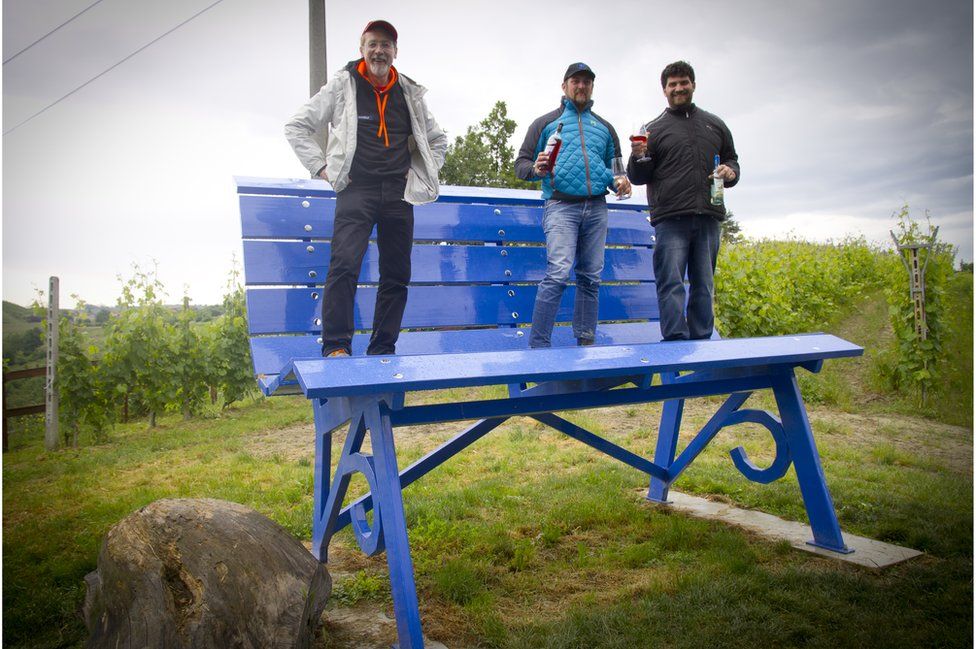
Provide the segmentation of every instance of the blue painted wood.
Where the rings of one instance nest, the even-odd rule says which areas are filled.
[[[414,239],[418,241],[545,242],[542,227],[542,207],[538,205],[515,205],[444,203],[439,202],[415,207],[415,222]],[[242,233],[245,239],[331,239],[333,235],[333,222],[336,202],[334,198],[278,196],[241,196]],[[642,213],[617,209],[611,204],[608,216],[608,244],[613,245],[628,245],[653,246],[653,230]]]
[[[411,284],[493,283],[538,282],[545,278],[546,254],[544,247],[538,246],[414,245],[411,256],[412,272]],[[278,241],[244,241],[245,280],[248,286],[285,284],[290,285],[303,284],[320,285],[325,281],[331,249],[330,242]],[[652,252],[650,248],[607,248],[602,279],[606,282],[653,282]],[[359,280],[360,284],[379,283],[378,249],[374,242],[367,247]]]
[[[404,328],[488,325],[492,326],[530,323],[536,292],[536,285],[499,286],[444,285],[442,286],[411,286],[402,322]],[[317,333],[321,331],[321,307],[322,291],[318,288],[255,288],[247,290],[246,296],[250,334],[293,333]],[[623,285],[601,285],[600,290],[599,320],[658,319],[658,312],[654,284],[627,284]],[[355,300],[354,319],[356,329],[371,328],[376,298],[376,287],[366,286],[358,289]],[[575,287],[570,286],[565,291],[557,316],[559,322],[571,322]]]
[[[351,524],[358,543],[368,555],[386,549],[401,647],[423,646],[401,490],[514,415],[528,415],[653,476],[649,496],[667,497],[667,488],[723,426],[751,420],[767,426],[777,445],[777,458],[767,470],[754,467],[740,448],[732,451],[733,461],[748,478],[765,482],[782,475],[793,460],[817,546],[846,551],[792,368],[819,371],[824,359],[860,355],[861,348],[827,334],[767,338],[661,343],[650,258],[654,237],[640,201],[610,202],[610,226],[596,347],[577,348],[569,326],[556,326],[553,350],[526,350],[528,327],[537,283],[544,273],[541,197],[537,191],[443,187],[440,201],[416,208],[414,272],[409,301],[396,357],[361,357],[368,333],[354,336],[352,358],[321,359],[318,341],[321,289],[328,261],[336,194],[321,180],[237,178],[244,238],[249,325],[256,375],[267,394],[300,388],[314,403],[316,444],[313,552],[325,561],[329,539],[342,525]],[[559,411],[651,402],[667,401],[653,463],[551,413]],[[398,426],[471,419],[481,420],[401,473],[398,468],[392,428]],[[684,398],[732,394],[678,458],[674,460]],[[509,385],[510,398],[408,406],[404,395],[410,391],[481,385]],[[378,277],[375,246],[369,247],[356,302],[356,328],[370,327]],[[781,416],[739,409],[753,390],[773,388]],[[333,479],[329,480],[332,429],[349,420],[350,430]],[[341,508],[351,473],[364,474],[372,492]],[[567,290],[557,319],[571,319],[574,289]],[[361,452],[367,429],[375,455]],[[366,511],[375,506],[373,524],[367,523]],[[654,374],[662,375],[663,385],[651,385]]]
[[[335,193],[330,184],[320,179],[286,179],[240,176],[235,176],[234,180],[239,194],[279,195],[323,197],[334,197]],[[439,202],[488,203],[538,205],[543,204],[539,190],[528,190],[441,185]],[[612,199],[614,208],[638,211],[646,211],[646,204],[638,198],[633,197],[620,202]]]
[[[657,343],[600,347],[564,348],[465,354],[462,359],[450,354],[382,357],[354,357],[295,361],[294,368],[302,389],[309,398],[374,394],[457,387],[606,377],[731,367],[745,367],[782,364],[793,365],[815,358],[840,358],[860,355],[864,349],[829,334],[808,334],[798,336]]]
[[[362,407],[366,425],[370,431],[376,475],[376,483],[374,508],[379,509],[373,523],[382,526],[386,547],[386,554],[400,649],[421,649],[424,645],[412,562],[410,551],[392,426],[386,404],[373,400]]]
[[[533,415],[533,418],[616,459],[636,469],[665,481],[669,480],[669,473],[666,469],[578,426],[561,417],[550,413]]]
[[[675,457],[683,411],[684,400],[674,400],[663,403],[654,460],[659,466],[670,467]],[[666,503],[668,494],[669,485],[667,481],[651,476],[647,498],[652,501]],[[677,373],[663,373],[660,380],[665,384],[673,384],[677,377]]]
[[[438,331],[409,331],[401,333],[397,346],[397,354],[402,355],[479,352],[526,349],[529,327],[506,328]],[[277,375],[293,359],[321,356],[321,345],[316,334],[295,336],[291,335],[257,336],[251,338],[251,352],[256,375]],[[600,324],[594,341],[599,345],[646,343],[661,341],[660,327],[657,321]],[[576,342],[568,325],[558,325],[553,330],[552,343],[554,347],[574,346]],[[370,334],[356,334],[353,339],[353,355],[364,356]]]
[[[484,419],[479,421],[469,427],[402,471],[399,477],[401,488],[406,487],[425,475],[496,428],[508,419],[504,418]],[[341,511],[337,520],[336,527],[337,531],[342,529],[351,522],[351,510],[357,506],[368,511],[372,506],[372,495],[368,494],[357,499]]]
[[[730,416],[735,413],[750,396],[752,392],[739,392],[730,395],[720,408],[700,430],[685,448],[677,459],[669,460],[665,465],[668,469],[672,482],[679,477],[715,436],[726,424]],[[667,497],[667,489],[671,483],[664,483],[663,498],[648,498],[661,502],[665,502]],[[674,458],[674,450],[670,449],[670,458]],[[676,384],[672,380],[671,384]]]
[[[794,372],[790,369],[781,372],[774,383],[773,391],[780,413],[791,456],[814,537],[810,544],[840,553],[852,552],[844,542],[831,496],[828,489],[816,445]]]
[[[774,459],[770,466],[764,469],[759,468],[750,461],[744,448],[740,446],[731,450],[730,455],[736,468],[749,480],[762,484],[769,484],[781,478],[786,474],[791,462],[789,447],[781,421],[770,412],[762,410],[738,410],[728,417],[724,423],[725,427],[747,422],[759,424],[767,428],[772,436],[775,444],[775,454]]]

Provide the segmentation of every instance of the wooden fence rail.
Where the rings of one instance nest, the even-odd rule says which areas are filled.
[[[2,452],[8,452],[8,419],[14,417],[44,413],[46,408],[44,403],[13,408],[7,408],[6,386],[8,382],[35,377],[44,377],[46,373],[46,367],[36,367],[6,372],[2,373],[3,406],[2,417]]]

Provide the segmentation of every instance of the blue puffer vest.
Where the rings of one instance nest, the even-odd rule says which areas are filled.
[[[564,97],[562,114],[542,129],[537,150],[543,150],[549,137],[560,122],[564,125],[561,133],[563,141],[553,174],[545,177],[542,183],[542,199],[550,199],[554,193],[582,197],[603,195],[613,188],[613,178],[611,170],[611,163],[614,156],[614,144],[610,129],[604,120],[591,111],[593,101],[588,102],[581,113],[572,101]]]

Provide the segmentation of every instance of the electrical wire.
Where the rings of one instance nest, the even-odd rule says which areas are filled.
[[[8,130],[3,131],[4,136],[21,127],[93,82],[127,61],[163,38],[167,36],[222,2],[224,0],[217,0],[192,16],[177,25],[127,56],[66,94]]]
[[[5,65],[23,53],[36,45],[74,20],[98,4],[103,0],[96,0],[96,1],[84,9],[33,42],[13,55],[2,61],[2,64]]]

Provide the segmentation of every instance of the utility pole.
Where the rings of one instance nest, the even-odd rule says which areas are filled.
[[[327,82],[326,29],[325,18],[325,0],[309,0],[309,45],[310,77],[310,96],[314,96]]]

